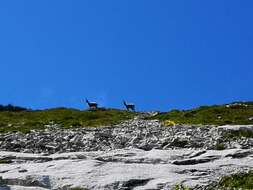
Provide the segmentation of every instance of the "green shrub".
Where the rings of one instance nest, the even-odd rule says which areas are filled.
[[[229,176],[222,177],[219,182],[217,188],[220,189],[246,189],[253,189],[253,171],[250,171],[246,173],[240,173]]]
[[[172,190],[189,190],[191,189],[187,186],[182,184],[177,184],[173,186]]]
[[[215,148],[217,149],[215,150],[222,150],[226,149],[226,148],[225,144],[221,143],[217,143]]]

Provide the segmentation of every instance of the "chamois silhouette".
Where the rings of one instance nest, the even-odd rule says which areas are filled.
[[[123,99],[123,103],[128,111],[133,110],[131,111],[135,111],[135,105],[132,103],[126,103]]]
[[[95,102],[90,102],[86,97],[86,102],[88,105],[90,109],[97,109],[98,108],[98,104]]]

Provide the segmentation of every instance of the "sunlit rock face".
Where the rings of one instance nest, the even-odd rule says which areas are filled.
[[[81,187],[89,189],[136,189],[171,189],[176,183],[182,183],[195,189],[204,189],[210,182],[217,181],[220,176],[253,169],[253,153],[252,149],[253,143],[252,133],[253,126],[191,126],[181,125],[166,127],[156,120],[143,120],[138,117],[115,126],[99,128],[87,128],[67,130],[62,130],[56,126],[48,128],[42,131],[34,131],[28,134],[0,134],[0,160],[5,161],[0,167],[0,189],[60,189],[65,190],[75,187]]]
[[[119,150],[107,151],[77,152],[56,154],[45,156],[35,154],[6,152],[1,152],[1,158],[11,158],[14,163],[1,165],[0,172],[3,179],[1,183],[6,185],[12,189],[69,189],[72,187],[84,187],[90,189],[170,189],[174,184],[183,182],[187,186],[192,187],[205,186],[211,181],[217,180],[219,176],[230,174],[235,172],[249,170],[253,165],[253,151],[249,150],[232,149],[219,151],[217,150],[191,150],[187,149],[165,150],[161,150],[153,149],[149,151],[145,151],[140,149],[117,149]],[[240,154],[240,158],[236,157]]]

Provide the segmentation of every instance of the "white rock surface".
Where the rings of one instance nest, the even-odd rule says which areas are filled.
[[[217,127],[219,130],[228,130],[237,131],[242,130],[253,131],[253,125],[226,125]]]
[[[155,150],[146,151],[139,149],[117,149],[119,150],[107,151],[79,152],[56,154],[48,156],[33,154],[9,152],[0,152],[1,158],[11,158],[14,162],[10,164],[0,164],[0,176],[2,176],[4,182],[12,190],[31,190],[36,189],[40,190],[51,189],[68,189],[71,187],[84,187],[90,189],[101,190],[108,189],[132,189],[136,190],[153,189],[170,189],[174,184],[182,182],[182,183],[192,187],[199,185],[206,185],[211,181],[217,180],[218,177],[241,171],[245,171],[253,168],[253,150],[248,150],[232,149],[220,151],[214,150],[194,150],[188,149],[166,150]]]
[[[247,171],[253,168],[253,139],[250,132],[247,137],[235,136],[237,133],[253,131],[253,125],[237,126],[185,126],[181,125],[165,127],[157,120],[143,120],[137,118],[112,127],[96,128],[61,129],[56,126],[48,128],[42,131],[34,131],[28,134],[14,133],[10,134],[0,134],[0,160],[12,160],[11,164],[0,164],[0,190],[67,190],[73,187],[83,187],[91,190],[118,190],[171,189],[174,184],[181,183],[197,189],[202,189],[211,182],[217,180],[220,176],[227,175],[241,171]]]

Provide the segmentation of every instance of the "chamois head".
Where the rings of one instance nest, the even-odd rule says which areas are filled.
[[[86,101],[90,109],[97,109],[98,108],[98,104],[95,102],[90,102],[86,97]]]

